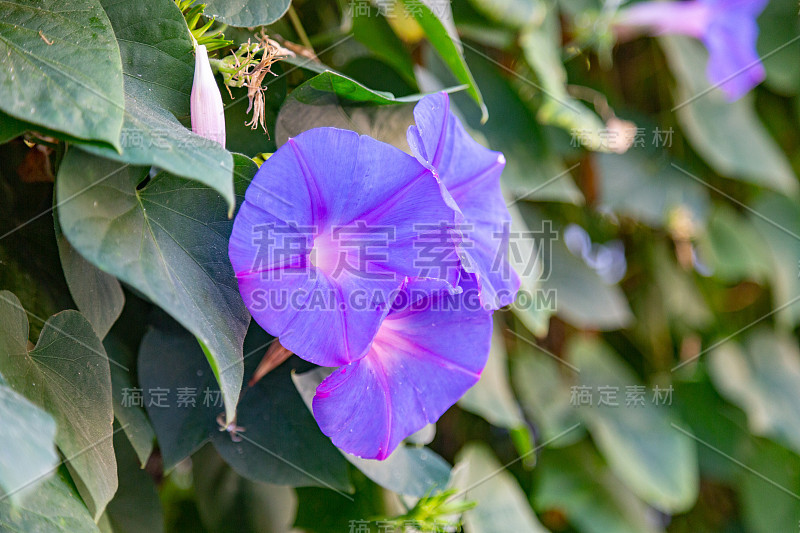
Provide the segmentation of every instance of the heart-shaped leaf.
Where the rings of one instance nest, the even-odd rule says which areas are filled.
[[[0,297],[0,371],[10,386],[50,414],[57,423],[56,443],[67,459],[67,464],[81,495],[96,518],[100,516],[117,489],[116,463],[111,440],[113,417],[109,360],[90,323],[79,312],[70,310],[54,315],[45,323],[35,348],[28,350],[28,321],[24,310],[13,293],[2,291]]]
[[[344,462],[333,445],[320,431],[291,382],[289,362],[269,373],[254,386],[244,390],[238,409],[235,424],[242,428],[233,434],[221,428],[218,416],[222,410],[219,392],[200,348],[194,338],[175,324],[150,329],[142,341],[139,356],[139,375],[145,398],[145,403],[157,435],[165,466],[169,469],[210,440],[225,460],[241,475],[254,481],[295,486],[320,486],[344,491],[350,488]],[[248,375],[252,374],[272,339],[254,325],[253,334],[248,336]]]
[[[103,340],[114,323],[120,316],[124,303],[124,295],[120,283],[112,276],[98,269],[84,258],[74,249],[63,235],[59,226],[57,217],[54,217],[56,237],[62,267],[71,295],[79,310],[93,326],[99,338]]]
[[[77,0],[66,2],[59,0],[11,0],[0,3],[0,54],[3,58],[3,67],[0,71],[0,109],[13,117],[80,139],[104,142],[120,150],[119,136],[123,118],[123,78],[119,50],[110,22],[98,0]]]
[[[197,337],[208,350],[209,361],[223,391],[228,421],[232,421],[242,381],[242,345],[249,317],[239,294],[235,278],[227,256],[227,245],[232,223],[227,217],[226,205],[215,190],[165,173],[155,176],[141,189],[137,188],[147,176],[148,168],[123,165],[75,150],[67,154],[59,171],[56,188],[61,226],[66,237],[81,255],[100,268],[134,287],[178,320]],[[256,169],[255,164],[246,157],[237,156],[237,187],[242,195]]]

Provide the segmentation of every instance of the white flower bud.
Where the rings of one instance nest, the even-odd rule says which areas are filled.
[[[225,122],[223,102],[210,65],[205,45],[197,45],[196,50],[196,58],[194,76],[191,97],[191,123],[193,132],[203,137],[219,143],[224,147],[226,139]]]

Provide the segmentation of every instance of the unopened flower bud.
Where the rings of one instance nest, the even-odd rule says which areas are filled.
[[[193,132],[205,138],[220,143],[224,148],[226,139],[224,108],[221,96],[210,65],[205,45],[198,45],[196,49],[196,56],[194,76],[191,97],[191,123]]]

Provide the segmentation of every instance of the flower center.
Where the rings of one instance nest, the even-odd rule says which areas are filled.
[[[328,276],[341,271],[345,260],[344,253],[340,248],[338,241],[329,230],[321,233],[315,237],[312,249],[309,257],[310,263]]]

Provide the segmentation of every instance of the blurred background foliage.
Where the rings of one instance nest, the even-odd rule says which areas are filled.
[[[800,28],[795,0],[771,0],[757,22],[767,80],[744,98],[730,104],[705,78],[706,52],[698,41],[676,36],[640,37],[616,44],[610,22],[618,3],[611,0],[380,0],[207,0],[204,14],[188,26],[172,0],[129,1],[69,0],[92,17],[89,27],[61,21],[53,2],[44,2],[40,38],[18,30],[32,25],[24,0],[0,5],[8,29],[0,29],[0,52],[8,50],[0,92],[0,289],[0,375],[0,440],[0,524],[23,524],[21,531],[206,532],[389,532],[413,523],[421,531],[639,533],[796,531],[800,518],[800,215],[797,174],[800,169]],[[512,251],[524,284],[514,308],[497,313],[490,361],[480,382],[435,425],[417,434],[384,464],[343,455],[322,436],[306,406],[320,377],[293,357],[253,387],[221,382],[221,395],[229,409],[238,401],[239,442],[218,426],[222,403],[161,410],[152,390],[217,391],[218,369],[234,366],[246,383],[271,339],[247,318],[241,302],[229,301],[230,280],[203,266],[226,260],[227,211],[256,171],[251,160],[273,152],[289,137],[318,125],[354,129],[406,149],[405,134],[418,94],[447,88],[470,132],[507,157],[503,181],[513,219]],[[226,108],[227,150],[197,151],[187,130],[193,34],[211,20],[217,61],[263,31],[297,54],[272,66],[263,86],[265,131],[248,127],[247,87],[228,89],[218,77]],[[52,105],[31,109],[15,83],[53,92]],[[14,488],[60,463],[51,443],[56,442],[67,464],[24,495]],[[631,147],[620,147],[614,136],[621,124],[637,133]],[[110,206],[105,227],[86,214],[97,204]],[[200,310],[189,305],[196,295],[218,295]],[[75,48],[57,52],[60,37],[75,34]],[[122,401],[134,389],[142,390],[142,407]],[[17,48],[31,53],[30,63],[16,62]],[[62,362],[92,359],[82,371]],[[44,73],[61,86],[44,88]]]

